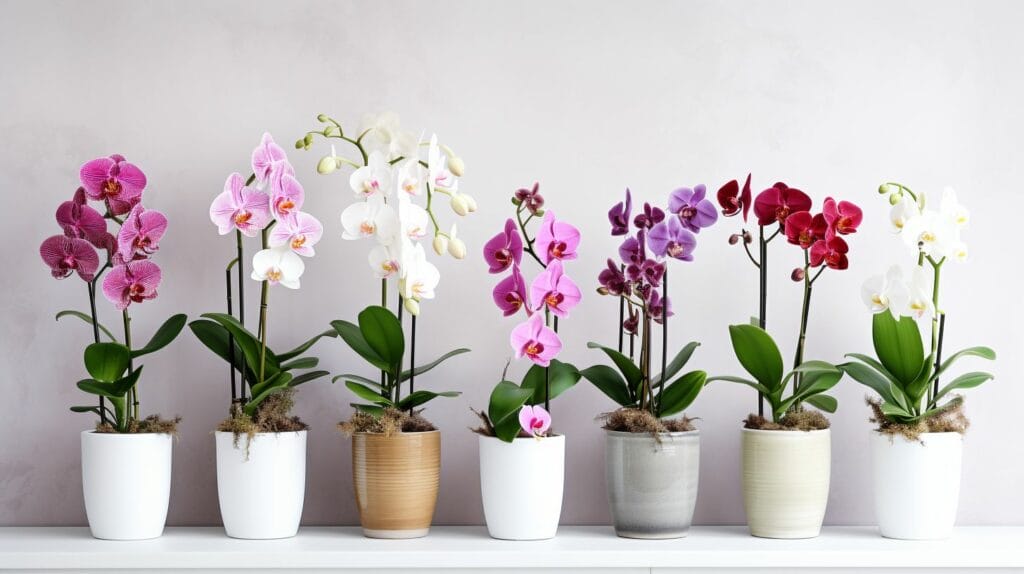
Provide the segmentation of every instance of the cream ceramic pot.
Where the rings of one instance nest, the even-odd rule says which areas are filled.
[[[440,478],[440,430],[424,432],[400,432],[390,436],[379,433],[356,432],[352,438],[352,453],[354,489],[364,535],[373,538],[401,539],[423,537],[429,532],[438,494]]]
[[[485,518],[489,534],[495,538],[507,540],[540,540],[554,537],[557,530],[562,506],[564,482],[565,437],[560,435],[541,438],[517,438],[510,444],[495,437],[479,436],[481,493]]]
[[[777,431],[742,429],[742,469],[744,504],[751,534],[758,537],[775,538],[811,538],[819,535],[827,504],[830,479],[831,446],[829,429],[806,431]]]

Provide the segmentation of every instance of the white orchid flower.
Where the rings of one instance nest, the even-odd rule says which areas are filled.
[[[381,152],[375,151],[369,155],[367,164],[355,170],[350,177],[350,185],[355,194],[359,197],[367,197],[375,195],[387,195],[390,190],[392,173],[390,165]]]
[[[926,210],[919,215],[909,219],[904,225],[902,234],[906,243],[913,248],[919,249],[932,258],[939,259],[952,255],[954,248],[961,243],[959,227],[952,218],[944,216],[933,210]]]
[[[411,240],[418,241],[427,236],[429,231],[430,217],[427,211],[413,202],[407,194],[400,194],[399,199],[398,216],[403,234]]]
[[[946,187],[941,198],[939,210],[942,216],[951,220],[958,228],[964,228],[969,224],[970,214],[966,207],[961,204],[957,201],[955,190],[950,187]]]
[[[400,291],[404,299],[409,300],[433,299],[435,295],[435,289],[440,279],[440,274],[437,268],[426,259],[426,255],[422,244],[413,244],[407,240],[403,240],[403,249],[401,267]]]
[[[431,136],[430,143],[428,150],[428,172],[429,182],[433,190],[453,194],[457,191],[458,185],[458,181],[454,174],[447,167],[447,156],[443,154],[438,144],[437,138],[436,134]]]
[[[956,261],[961,263],[967,261],[969,253],[966,243],[960,241],[951,248],[950,257]]]
[[[907,306],[906,312],[902,313],[918,319],[934,317],[935,310],[932,299],[932,289],[931,280],[924,268],[916,265],[909,286],[909,300]]]
[[[356,203],[345,209],[341,215],[341,222],[343,226],[343,239],[352,240],[375,237],[383,244],[390,244],[398,230],[397,216],[394,210],[381,195],[370,196],[366,201]]]
[[[890,221],[896,233],[901,232],[906,226],[907,222],[921,215],[920,210],[916,202],[910,196],[905,194],[899,200],[890,210]]]
[[[398,244],[389,246],[383,245],[378,245],[371,249],[368,255],[369,264],[375,277],[379,279],[386,279],[400,274],[401,268],[401,257],[399,253]]]
[[[880,313],[888,310],[896,318],[907,309],[910,297],[908,288],[903,280],[902,271],[899,266],[892,266],[885,275],[879,275],[869,278],[862,287],[862,298],[872,313]]]
[[[400,166],[397,173],[397,186],[399,191],[410,196],[417,196],[422,193],[424,172],[423,168],[419,163],[418,159],[414,158],[404,162]]]
[[[267,281],[272,285],[278,284],[291,289],[298,289],[300,285],[300,278],[304,271],[305,266],[301,257],[295,253],[287,246],[283,246],[259,251],[253,255],[251,278],[258,281]]]

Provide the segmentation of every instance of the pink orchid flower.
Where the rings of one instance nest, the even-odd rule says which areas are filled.
[[[529,312],[525,282],[518,266],[514,265],[512,269],[512,274],[500,282],[494,289],[492,293],[493,299],[498,308],[502,310],[504,316],[510,316],[516,314],[521,308],[525,308]]]
[[[117,236],[117,252],[124,261],[136,259],[143,259],[151,255],[158,250],[160,241],[166,230],[168,223],[167,218],[160,212],[153,210],[147,210],[139,203],[132,210],[126,218]]]
[[[557,334],[544,324],[544,316],[539,313],[534,313],[527,321],[515,327],[511,333],[510,342],[517,359],[525,356],[538,365],[544,367],[549,366],[550,362],[561,350],[562,344]]]
[[[129,212],[133,206],[139,202],[147,182],[145,174],[136,166],[127,162],[123,156],[115,154],[109,157],[98,158],[85,163],[80,170],[80,179],[86,193],[90,199],[105,202],[110,212],[115,215],[121,215]]]
[[[538,405],[524,405],[519,412],[519,419],[521,427],[524,431],[532,436],[537,438],[544,437],[551,426],[552,420],[551,415],[542,407]]]
[[[277,222],[269,236],[268,240],[270,247],[277,247],[287,245],[294,253],[307,257],[311,257],[315,255],[313,247],[321,238],[323,234],[323,225],[313,216],[304,212],[295,212]]]
[[[561,260],[555,259],[550,262],[547,268],[536,277],[531,285],[531,298],[536,304],[538,310],[546,306],[555,315],[562,318],[567,317],[569,311],[577,305],[582,297],[581,291],[575,283],[565,274]]]
[[[110,244],[110,235],[107,231],[107,222],[99,212],[87,205],[85,188],[81,187],[75,193],[73,199],[62,203],[56,211],[56,220],[63,230],[65,235],[72,238],[85,239],[98,248],[107,248]]]
[[[161,280],[161,270],[156,264],[149,260],[142,259],[116,265],[104,278],[102,287],[105,297],[120,310],[124,310],[132,303],[138,303],[157,297],[157,289]]]
[[[74,238],[61,235],[55,235],[44,240],[40,247],[40,255],[43,260],[51,269],[51,273],[54,278],[61,279],[68,277],[76,271],[82,279],[88,282],[94,279],[96,271],[99,266],[99,258],[97,252],[89,242],[84,239]]]
[[[232,173],[226,181],[223,192],[214,199],[210,209],[210,219],[216,224],[221,235],[226,235],[236,228],[248,237],[253,237],[269,223],[271,219],[269,203],[269,197],[264,193],[244,185],[244,180],[240,174]]]
[[[518,266],[521,262],[523,251],[523,243],[515,222],[511,218],[506,221],[504,230],[493,237],[484,245],[484,257],[489,266],[489,272],[493,274],[499,273],[512,266]]]
[[[300,210],[304,201],[304,191],[302,186],[293,175],[287,173],[283,173],[275,180],[275,184],[271,186],[271,195],[270,204],[272,212],[276,220],[281,220]]]
[[[576,250],[580,242],[580,233],[578,229],[568,223],[557,221],[553,212],[549,210],[545,214],[537,234],[534,247],[538,252],[541,259],[547,264],[555,259],[570,260],[577,258]]]
[[[258,183],[263,183],[282,173],[291,171],[284,149],[277,145],[269,133],[264,133],[259,146],[254,149],[251,160],[252,170]]]

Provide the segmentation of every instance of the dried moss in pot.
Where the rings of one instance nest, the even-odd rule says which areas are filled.
[[[658,419],[648,411],[630,408],[622,408],[615,411],[602,415],[601,419],[605,422],[602,428],[612,431],[635,433],[647,433],[652,434],[674,432],[687,432],[697,430],[692,422],[697,419],[684,417],[673,419]]]
[[[920,435],[926,433],[937,433],[954,432],[963,435],[970,426],[970,422],[964,413],[962,397],[958,396],[951,400],[934,415],[909,423],[903,423],[895,422],[885,416],[881,409],[881,401],[870,397],[866,398],[866,402],[872,411],[872,417],[868,420],[879,425],[877,431],[892,437],[901,436],[910,441],[920,441]]]
[[[156,434],[166,434],[177,435],[177,429],[180,422],[182,420],[180,416],[170,419],[165,419],[158,415],[151,415],[141,420],[129,420],[127,432],[120,434],[143,434],[147,433]],[[96,424],[95,432],[105,434],[118,434],[118,431],[109,423],[101,423]]]
[[[222,432],[230,432],[235,434],[236,446],[239,435],[247,435],[250,439],[257,433],[297,432],[307,430],[308,426],[296,416],[291,415],[291,411],[294,405],[293,391],[289,390],[268,397],[261,402],[254,416],[245,415],[241,404],[236,403],[232,405],[229,418],[221,421],[216,430]]]
[[[388,437],[398,433],[430,432],[437,429],[434,425],[421,416],[422,410],[413,412],[403,411],[392,408],[385,408],[379,416],[357,410],[348,421],[342,422],[337,425],[338,429],[347,436],[362,432],[383,434]]]
[[[800,431],[823,430],[830,428],[830,422],[820,411],[809,410],[805,411],[792,411],[783,416],[778,423],[766,418],[753,414],[748,415],[744,422],[744,428],[755,430],[788,431]]]

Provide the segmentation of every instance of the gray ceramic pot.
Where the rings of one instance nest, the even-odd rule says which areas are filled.
[[[650,434],[606,431],[606,480],[613,523],[617,536],[629,538],[654,539],[680,538],[687,535],[693,516],[698,488],[700,449],[699,431],[660,434],[657,439]]]

